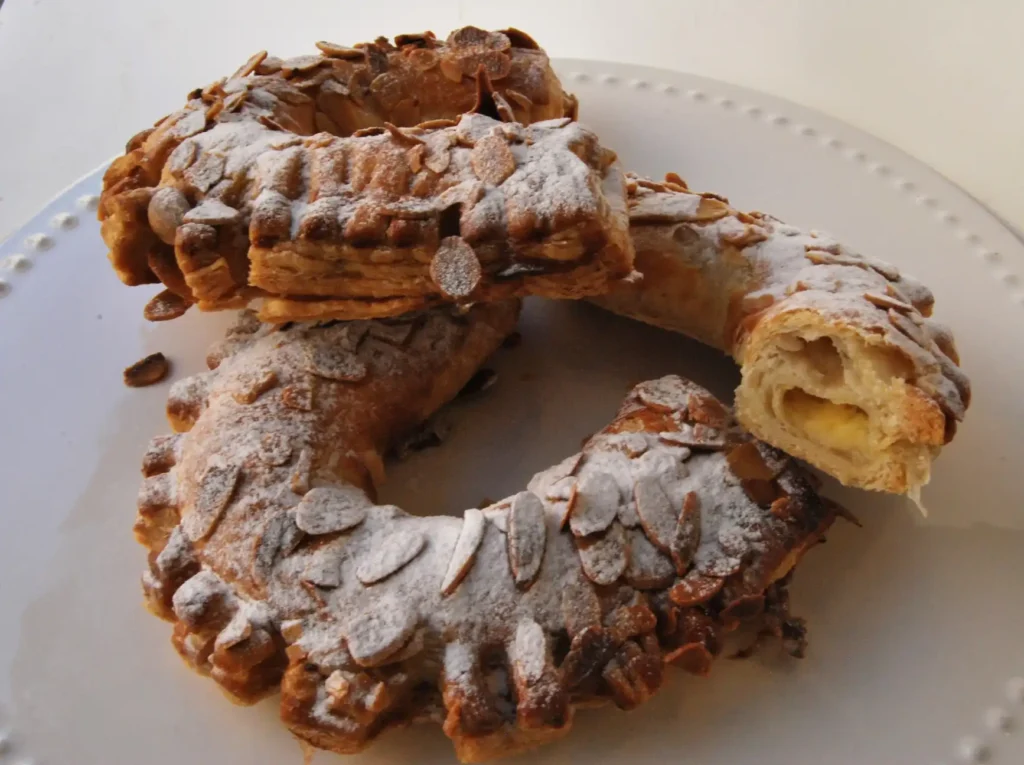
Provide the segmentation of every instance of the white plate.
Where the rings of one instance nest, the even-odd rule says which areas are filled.
[[[583,116],[632,168],[653,174],[676,169],[696,188],[728,193],[739,207],[766,209],[796,224],[814,224],[923,278],[937,293],[939,316],[954,326],[966,369],[974,379],[974,406],[925,495],[927,520],[901,500],[833,489],[864,521],[864,529],[838,525],[826,546],[812,552],[795,579],[794,610],[809,619],[811,646],[805,661],[721,661],[706,681],[674,673],[659,697],[628,716],[611,708],[582,713],[570,738],[535,755],[534,762],[825,763],[843,765],[1024,760],[1024,646],[1024,513],[1021,509],[1024,341],[1024,246],[965,194],[902,153],[829,118],[761,94],[677,73],[591,62],[562,62],[560,69],[583,103]],[[168,626],[143,612],[138,581],[145,557],[131,537],[141,454],[149,437],[167,430],[162,414],[167,385],[128,391],[119,381],[123,366],[161,349],[175,362],[174,378],[199,370],[207,344],[218,336],[230,317],[196,314],[165,325],[144,323],[140,310],[154,290],[121,287],[106,263],[93,214],[75,201],[99,191],[99,171],[70,188],[0,249],[0,260],[21,251],[31,268],[1,272],[10,292],[0,303],[0,620],[0,725],[10,733],[1,762],[59,765],[298,762],[298,748],[277,722],[273,701],[249,710],[230,706],[207,681],[186,671],[168,644]],[[393,468],[387,497],[419,512],[450,512],[518,490],[532,473],[576,449],[580,438],[609,419],[630,381],[677,371],[726,394],[737,378],[730,362],[692,342],[578,305],[533,302],[525,313],[522,348],[498,356],[499,383],[486,397],[452,411],[457,430],[447,444]],[[388,734],[356,763],[451,763],[452,752],[439,730],[430,727]],[[45,233],[49,250],[30,246],[35,233]]]

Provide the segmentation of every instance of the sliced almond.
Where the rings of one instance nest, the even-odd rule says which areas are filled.
[[[445,296],[455,300],[467,299],[475,290],[482,279],[482,269],[475,252],[460,236],[450,236],[441,240],[440,244],[430,264],[430,272],[431,278]]]
[[[616,518],[621,500],[618,484],[613,477],[606,473],[594,471],[586,471],[578,480],[576,490],[570,503],[569,523],[574,535],[585,536],[601,532],[608,528]]]
[[[693,425],[686,423],[680,425],[678,431],[659,433],[659,439],[666,443],[687,447],[692,449],[716,451],[725,449],[728,445],[728,439],[725,432],[700,424]]]
[[[656,411],[668,413],[675,412],[686,412],[690,397],[690,388],[677,377],[665,377],[655,380],[647,381],[637,386],[635,390],[639,399],[643,404]]]
[[[233,93],[224,100],[223,105],[223,111],[227,113],[233,112],[240,108],[248,99],[248,90],[243,88],[243,89]]]
[[[259,67],[267,57],[267,51],[263,50],[254,54],[232,75],[231,79],[242,78],[256,72]]]
[[[677,524],[677,515],[666,492],[662,487],[658,477],[654,475],[642,475],[636,481],[634,491],[637,510],[641,524],[650,541],[665,552],[669,552]]]
[[[183,176],[186,181],[193,186],[195,190],[203,194],[207,192],[223,178],[225,167],[225,157],[211,153],[199,153],[195,161],[184,171]]]
[[[746,442],[729,451],[726,458],[730,468],[737,477],[744,480],[757,480],[768,481],[774,478],[776,474],[769,468],[754,442]]]
[[[284,60],[282,67],[282,73],[285,78],[289,78],[296,74],[302,74],[313,70],[325,63],[324,58],[320,56],[310,54],[308,55],[303,55]],[[287,90],[281,89],[281,93],[287,93]]]
[[[418,70],[422,72],[428,71],[438,65],[439,58],[437,54],[434,50],[423,48],[418,48],[410,51],[407,55],[407,60]]]
[[[442,594],[446,596],[454,592],[471,568],[474,562],[486,528],[486,520],[484,514],[479,509],[471,508],[465,512],[459,536],[453,551],[441,588]]]
[[[205,108],[195,108],[181,114],[170,130],[170,135],[177,139],[181,140],[197,134],[206,129],[206,112]]]
[[[685,644],[664,655],[664,662],[680,668],[694,675],[705,676],[709,673],[713,659],[712,655],[703,643],[694,642]]]
[[[426,544],[426,538],[422,532],[405,524],[392,526],[389,534],[365,556],[361,559],[356,571],[357,579],[366,586],[383,580],[396,573],[413,560],[422,552]]]
[[[302,531],[314,535],[320,535],[348,531],[354,528],[363,522],[372,503],[365,493],[359,488],[349,485],[332,487],[317,487],[306,492],[297,507],[295,522]]]
[[[515,90],[507,89],[504,92],[507,98],[527,114],[529,114],[533,106],[533,101],[527,96]]]
[[[420,143],[407,150],[406,154],[406,158],[409,164],[410,169],[413,173],[417,173],[423,168],[423,161],[426,151],[424,143]]]
[[[326,57],[348,60],[361,60],[365,58],[365,54],[362,49],[345,46],[326,41],[319,41],[314,44]]]
[[[562,619],[571,638],[591,626],[600,625],[602,616],[600,599],[589,581],[581,576],[573,576],[568,581],[560,583],[562,590]]]
[[[267,579],[277,561],[282,557],[292,552],[304,534],[295,524],[295,514],[291,511],[272,516],[264,526],[255,543],[253,567],[254,574],[261,579]]]
[[[286,514],[287,523],[282,524],[282,533],[279,552],[280,556],[288,556],[294,553],[305,539],[306,535],[297,525],[295,521],[295,510],[289,510]]]
[[[674,604],[685,607],[703,604],[711,599],[723,588],[724,578],[705,576],[695,573],[691,573],[673,587],[668,594]]]
[[[389,344],[397,346],[403,346],[407,342],[413,331],[415,326],[413,322],[409,321],[405,321],[401,323],[384,323],[381,321],[374,321],[369,325],[368,330],[370,336],[381,340]]]
[[[528,684],[533,684],[540,681],[548,662],[548,644],[543,628],[531,618],[520,622],[517,626],[510,656],[514,664],[517,676]]]
[[[350,616],[344,632],[348,650],[355,662],[364,667],[372,667],[384,664],[405,645],[414,634],[418,625],[418,615],[407,597],[392,593],[374,600],[371,608]]]
[[[156,322],[173,320],[185,314],[192,305],[192,302],[169,290],[164,290],[155,296],[146,304],[143,314],[146,320]]]
[[[655,546],[641,530],[634,529],[627,532],[630,547],[629,560],[625,575],[627,583],[638,589],[662,589],[672,582],[676,575],[676,571],[671,559]]]
[[[306,368],[310,373],[322,378],[342,382],[359,382],[366,378],[369,371],[365,363],[354,354],[335,347],[322,348],[318,347],[308,353],[306,361]]]
[[[866,292],[863,297],[869,302],[878,307],[886,310],[891,309],[905,313],[911,313],[915,310],[913,306],[903,301],[890,296],[871,292]]]
[[[412,147],[424,145],[424,140],[414,133],[403,129],[389,122],[385,122],[384,125],[391,137],[396,143]]]
[[[164,243],[173,245],[175,241],[178,227],[182,225],[186,214],[190,211],[191,207],[185,195],[175,187],[165,186],[156,190],[149,202],[147,209],[147,220],[152,230]],[[195,146],[194,142],[188,145]]]
[[[569,650],[560,668],[565,686],[571,691],[600,677],[603,670],[614,656],[619,644],[609,632],[603,628],[595,625],[585,629],[573,637]]]
[[[546,530],[544,506],[540,499],[531,492],[521,492],[513,498],[507,525],[507,540],[509,561],[515,583],[518,587],[526,589],[532,583],[539,572],[546,547]]]
[[[239,210],[231,207],[216,199],[206,199],[197,206],[185,213],[182,219],[184,223],[196,223],[213,226],[233,224],[239,221],[241,217]]]
[[[670,552],[678,574],[683,576],[689,568],[700,545],[701,529],[700,502],[697,494],[691,491],[686,494],[670,547]]]
[[[731,422],[731,417],[727,409],[719,402],[711,396],[694,393],[690,396],[688,404],[688,412],[690,419],[697,423],[719,429],[726,429]]]
[[[474,172],[479,179],[489,185],[498,186],[514,173],[516,168],[515,159],[505,139],[498,135],[490,134],[477,141],[470,154],[470,162]]]
[[[581,538],[576,541],[583,571],[591,581],[598,585],[607,586],[614,584],[623,574],[628,566],[629,554],[623,527],[618,524],[612,524],[604,534]]]
[[[424,166],[434,173],[439,175],[445,172],[449,166],[451,158],[449,145],[446,138],[442,143],[432,142],[428,143],[429,151],[423,161]]]
[[[258,446],[258,455],[265,464],[276,467],[286,464],[291,457],[294,447],[282,433],[273,431],[263,435]]]
[[[205,539],[212,533],[229,503],[241,476],[241,472],[236,465],[208,465],[199,480],[195,497],[189,512],[183,518],[182,527],[190,541],[195,542]]]
[[[742,558],[732,556],[720,547],[714,548],[714,552],[706,555],[702,554],[696,565],[697,572],[702,575],[722,579],[729,577],[738,572],[742,566]]]
[[[165,379],[170,371],[170,363],[162,353],[157,352],[138,361],[126,368],[123,373],[124,384],[129,387],[144,387],[158,383]]]
[[[440,60],[440,69],[445,78],[453,82],[458,83],[462,81],[462,70],[458,62],[449,57],[442,57]]]
[[[307,448],[303,448],[300,452],[292,471],[290,482],[290,486],[293,492],[300,495],[305,495],[310,489],[310,484],[312,468],[312,451]]]

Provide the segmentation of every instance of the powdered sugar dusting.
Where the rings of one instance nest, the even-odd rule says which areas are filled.
[[[547,652],[547,644],[543,629],[536,622],[529,620],[520,623],[517,627],[515,635],[514,656],[518,670],[525,681],[532,683],[538,682],[541,678],[544,671]]]
[[[457,299],[468,298],[477,287],[482,276],[482,269],[474,251],[461,237],[453,236],[442,240],[432,260],[430,269],[431,277],[443,293],[450,298]]]
[[[181,484],[173,501],[184,504],[202,492],[200,479],[209,468],[238,468],[237,486],[193,559],[183,534],[173,533],[165,555],[202,568],[174,593],[174,612],[190,631],[180,642],[193,663],[221,661],[207,650],[214,635],[223,650],[280,630],[293,649],[290,660],[322,671],[308,708],[315,719],[338,730],[353,723],[346,710],[366,703],[383,713],[406,668],[428,679],[442,667],[451,692],[489,703],[512,720],[518,711],[503,663],[489,659],[483,647],[505,650],[521,703],[538,704],[566,693],[559,675],[548,671],[553,635],[577,635],[620,606],[616,589],[660,590],[693,569],[677,567],[659,547],[690,490],[702,493],[701,542],[693,557],[697,571],[716,572],[731,564],[737,554],[755,557],[772,548],[764,543],[790,528],[748,500],[722,452],[692,452],[658,436],[691,425],[686,410],[666,412],[647,406],[634,391],[612,426],[589,440],[582,455],[571,457],[529,482],[541,493],[524,492],[484,510],[469,510],[464,518],[408,516],[396,507],[372,504],[361,484],[373,461],[354,447],[367,419],[392,412],[396,386],[418,384],[425,373],[459,361],[457,349],[468,333],[480,331],[479,307],[456,321],[440,310],[409,318],[410,329],[379,330],[371,322],[238,329],[231,337],[217,368],[207,379],[205,411],[175,451],[176,462],[153,458],[152,465]],[[308,410],[289,407],[284,390],[307,378],[310,349],[359,357],[369,372],[360,382],[319,378]],[[567,499],[579,488],[600,510],[586,536],[559,529]],[[640,484],[669,501],[663,517],[642,512],[649,526],[627,529],[620,521]],[[275,368],[281,383],[246,405],[235,397],[239,380],[267,368]],[[655,419],[658,433],[625,426],[638,410]],[[170,578],[158,566],[151,577],[154,594]],[[497,330],[477,361],[511,329],[510,323]],[[293,478],[300,466],[307,485],[297,488]]]

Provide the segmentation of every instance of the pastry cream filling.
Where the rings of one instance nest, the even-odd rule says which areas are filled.
[[[869,419],[867,413],[858,407],[847,404],[838,404],[818,397],[794,387],[784,393],[783,406],[786,419],[813,441],[840,452],[855,452],[869,448]]]

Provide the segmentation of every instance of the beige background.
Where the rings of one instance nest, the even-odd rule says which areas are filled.
[[[187,91],[230,71],[259,47],[285,56],[309,51],[317,38],[350,43],[376,36],[431,28],[440,35],[457,25],[518,26],[533,34],[554,56],[600,58],[674,68],[757,88],[821,110],[875,134],[932,165],[1018,228],[1024,228],[1024,0],[597,0],[592,2],[447,0],[229,0],[5,0],[0,17],[0,239],[12,231],[58,191],[120,150],[127,137],[181,104]]]

